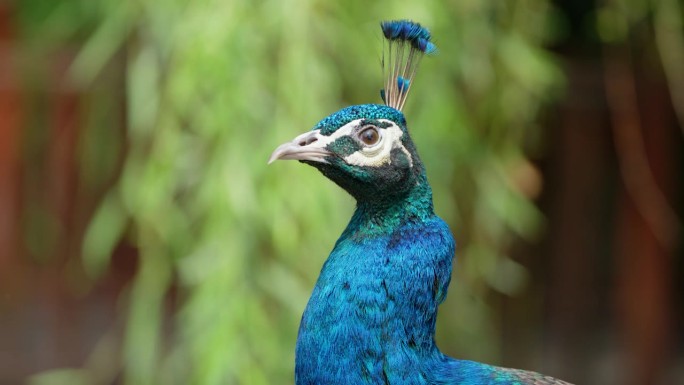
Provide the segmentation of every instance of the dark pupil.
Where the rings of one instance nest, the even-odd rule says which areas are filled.
[[[376,144],[379,138],[379,134],[375,128],[368,128],[361,132],[360,137],[360,138],[365,144],[370,145]]]

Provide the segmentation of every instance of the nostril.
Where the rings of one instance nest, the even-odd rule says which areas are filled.
[[[303,147],[311,144],[317,141],[318,139],[314,136],[308,136],[310,137],[303,138],[299,141],[296,143],[301,147]]]

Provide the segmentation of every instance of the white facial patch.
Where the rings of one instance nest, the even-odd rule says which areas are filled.
[[[390,120],[382,119],[377,120],[390,125],[386,128],[377,127],[380,138],[374,145],[368,146],[362,144],[361,150],[354,152],[343,159],[349,164],[359,166],[378,167],[391,162],[391,153],[392,149],[397,148],[401,149],[406,155],[409,160],[411,167],[413,166],[412,157],[401,141],[403,134],[402,130]],[[343,136],[353,136],[359,133],[360,123],[365,119],[357,119],[346,124],[338,129],[329,136],[321,135],[318,131],[316,136],[317,140],[316,146],[324,147]]]
[[[377,129],[380,135],[380,139],[376,144],[367,147],[365,146],[360,150],[344,158],[348,164],[360,166],[378,167],[391,162],[391,150],[395,148],[400,148],[407,156],[412,167],[412,158],[401,142],[401,138],[403,134],[402,130],[397,126],[393,124],[385,129]]]

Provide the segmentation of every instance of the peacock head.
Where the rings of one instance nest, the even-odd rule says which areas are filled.
[[[346,190],[359,201],[372,201],[380,198],[387,199],[388,194],[400,196],[405,194],[420,181],[424,171],[414,145],[408,133],[404,116],[401,112],[389,106],[373,104],[349,106],[321,120],[312,130],[298,136],[292,141],[281,145],[272,153],[269,163],[279,159],[299,160],[318,169],[327,177]]]
[[[386,43],[383,47],[382,69],[387,75],[384,88],[379,92],[386,105],[368,104],[347,107],[323,119],[313,129],[278,147],[271,156],[269,163],[279,159],[292,159],[301,161],[315,167],[361,202],[386,201],[393,196],[402,196],[419,186],[429,193],[423,167],[406,127],[406,121],[401,111],[405,103],[421,58],[436,51],[436,47],[430,41],[431,36],[428,30],[416,23],[406,20],[381,22],[381,27]],[[384,62],[387,53],[388,62]]]

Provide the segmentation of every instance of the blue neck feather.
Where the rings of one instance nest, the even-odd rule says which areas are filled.
[[[296,354],[296,384],[359,384],[382,383],[384,377],[390,377],[432,357],[439,357],[433,339],[439,292],[446,292],[453,250],[453,240],[446,225],[433,214],[430,206],[397,204],[384,206],[360,203],[350,222],[324,266],[301,322]],[[416,257],[420,251],[426,254],[430,250],[431,260]],[[439,245],[440,252],[436,256],[429,247]]]
[[[448,226],[433,213],[430,187],[423,175],[422,180],[404,199],[380,204],[360,202],[349,224],[325,263],[301,322],[296,351],[296,381],[298,385],[339,384],[442,384],[459,383],[457,375],[469,374],[470,381],[490,374],[486,365],[454,360],[443,355],[437,348],[434,341],[437,307],[445,298],[450,279],[455,244]]]

